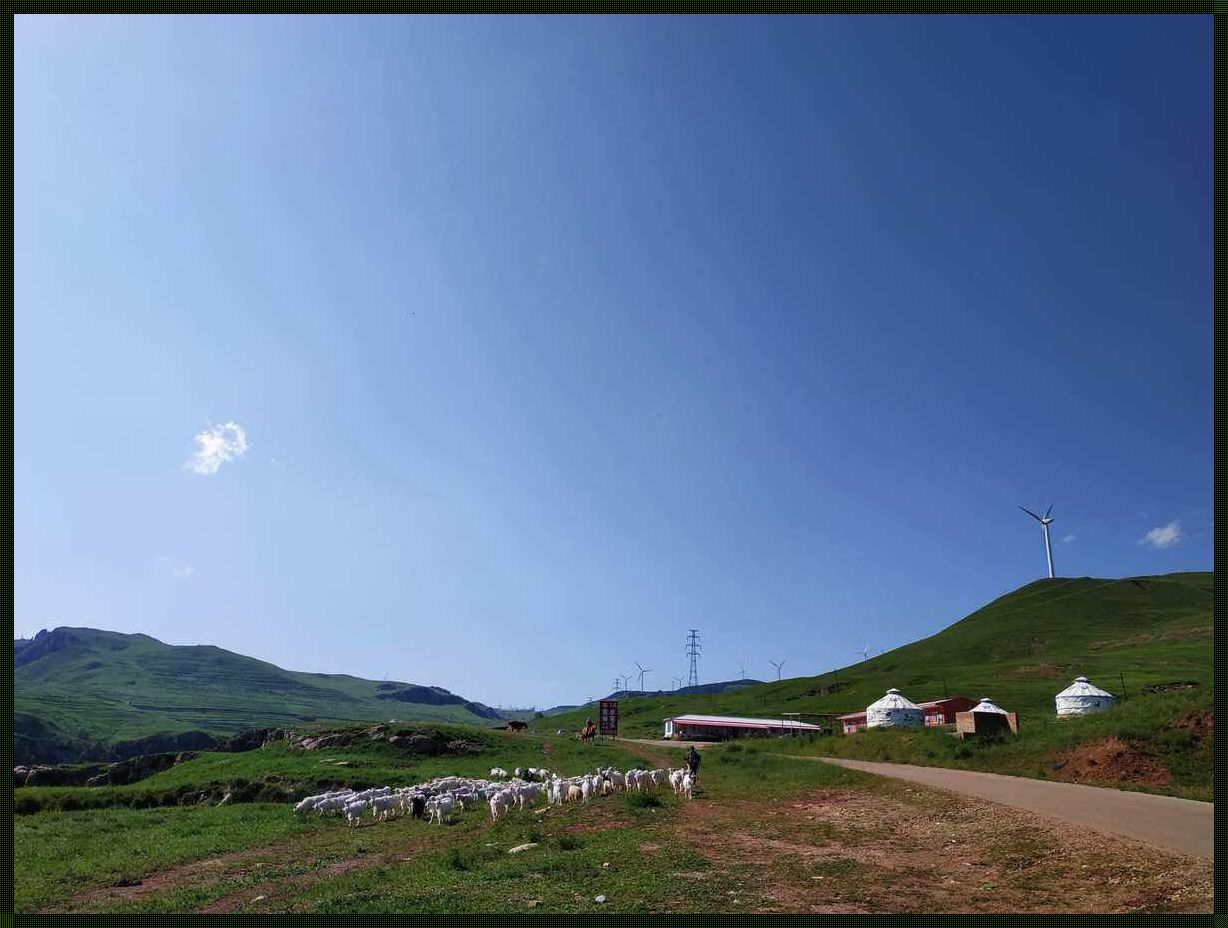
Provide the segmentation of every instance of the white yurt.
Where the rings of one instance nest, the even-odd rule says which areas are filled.
[[[901,694],[900,690],[893,688],[887,691],[886,695],[868,706],[866,710],[866,728],[887,727],[924,727],[923,710]]]
[[[1115,696],[1095,686],[1085,676],[1078,676],[1071,685],[1056,695],[1055,700],[1057,717],[1063,717],[1085,715],[1108,710],[1114,705]]]
[[[982,697],[979,703],[970,710],[973,712],[1006,715],[1005,710],[995,705],[989,697]]]

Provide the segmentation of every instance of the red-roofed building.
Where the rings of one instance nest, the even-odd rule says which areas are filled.
[[[718,740],[755,735],[766,736],[792,734],[819,734],[822,730],[819,726],[794,720],[713,716],[690,714],[664,719],[664,738],[678,740]]]
[[[924,725],[930,727],[955,724],[955,713],[970,710],[977,702],[964,696],[952,696],[936,700],[917,704],[924,714]],[[858,712],[841,715],[839,719],[844,734],[851,734],[866,728],[866,710]]]

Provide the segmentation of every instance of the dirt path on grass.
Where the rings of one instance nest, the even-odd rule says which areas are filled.
[[[1160,848],[1210,859],[1214,857],[1214,809],[1212,804],[1166,796],[964,770],[824,757],[812,759],[947,790],[1048,816],[1105,833],[1124,836]]]
[[[726,886],[727,912],[778,913],[1039,913],[1212,912],[1214,870],[1210,861],[1161,851],[1115,836],[1104,836],[1022,811],[973,799],[952,802],[950,794],[893,782],[869,790],[815,789],[779,803],[738,800],[689,802],[677,822],[678,833],[713,865],[710,871],[678,875]]]

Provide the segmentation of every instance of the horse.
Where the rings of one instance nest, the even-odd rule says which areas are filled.
[[[527,727],[527,723],[520,720],[512,720],[507,723],[508,730],[514,733],[519,733],[524,731]]]
[[[590,723],[578,734],[579,740],[586,743],[591,743],[594,741],[597,731],[596,726]]]

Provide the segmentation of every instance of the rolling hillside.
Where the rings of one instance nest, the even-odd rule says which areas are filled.
[[[1174,777],[1209,795],[1211,778],[1211,735],[1176,731],[1185,717],[1198,713],[1200,731],[1212,726],[1212,573],[1199,572],[1110,580],[1089,578],[1040,580],[1003,596],[937,634],[832,673],[780,681],[713,695],[630,698],[620,704],[621,734],[632,737],[661,737],[663,718],[687,712],[775,717],[786,711],[820,715],[859,711],[894,685],[917,703],[949,694],[992,698],[1002,707],[1020,714],[1022,734],[1012,749],[997,749],[1002,764],[989,760],[979,766],[1032,775],[1042,773],[1041,757],[1118,737],[1170,758]],[[967,766],[978,766],[976,757],[955,757],[954,740],[939,732],[924,732],[915,737],[896,733],[821,740],[815,751],[935,763],[967,761]],[[1100,718],[1061,722],[1055,720],[1053,696],[1080,673],[1114,693],[1125,697],[1114,711]],[[592,706],[557,716],[551,723],[577,728]]]
[[[697,694],[714,694],[756,685],[764,682],[756,679],[741,679],[697,685],[692,687],[682,687],[675,690],[656,690],[652,691],[620,690],[600,698],[607,699],[622,700],[632,698],[657,698]],[[544,717],[554,717],[582,709],[581,705],[561,705],[545,710],[540,714]]]
[[[285,726],[317,721],[334,722],[389,720],[456,722],[488,725],[502,717],[498,711],[436,687],[366,680],[354,677],[286,671],[271,664],[211,646],[171,646],[150,637],[65,626],[14,642],[16,762],[109,759],[140,753],[208,747],[214,736],[233,734],[246,728]]]

